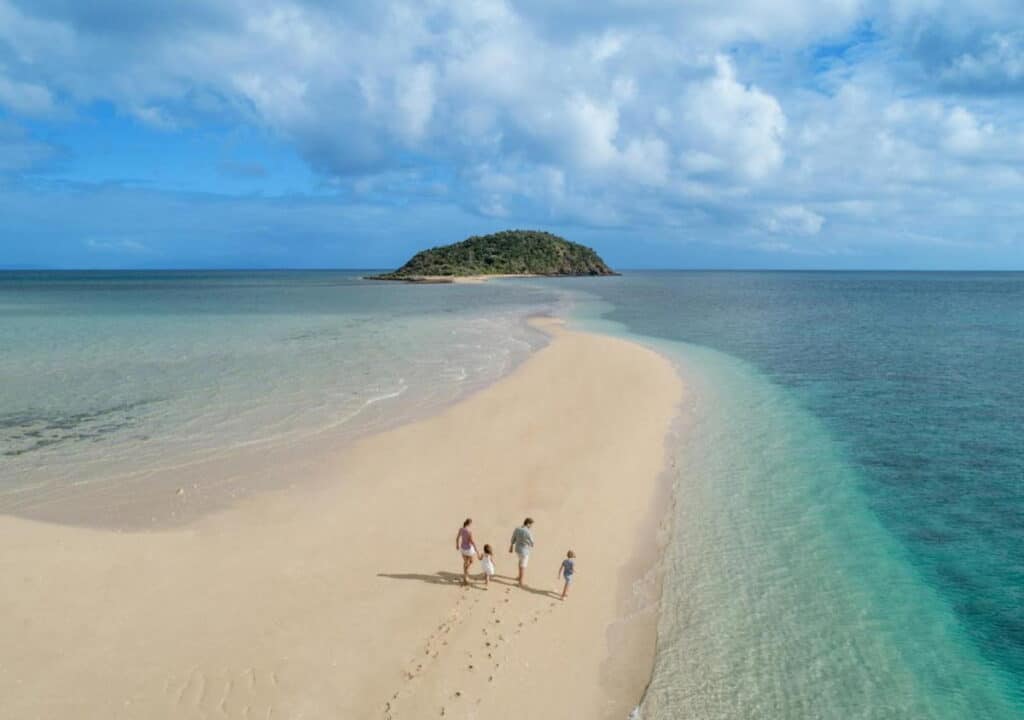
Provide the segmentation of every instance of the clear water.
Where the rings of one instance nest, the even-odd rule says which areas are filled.
[[[1024,398],[1024,274],[703,273],[637,273],[600,283],[560,283],[584,291],[592,300],[578,307],[585,325],[647,341],[678,361],[689,387],[677,452],[677,499],[673,542],[667,554],[665,594],[656,670],[643,708],[644,718],[1024,718]]]
[[[555,295],[544,290],[501,286],[421,286],[372,283],[351,272],[186,272],[90,273],[0,273],[0,512],[28,511],[55,498],[102,483],[144,480],[149,473],[170,466],[180,467],[243,447],[290,444],[324,431],[341,440],[421,413],[451,401],[501,375],[544,340],[522,322],[529,313],[551,308]]]
[[[422,287],[361,282],[355,273],[282,273],[0,274],[0,512],[24,511],[47,497],[189,457],[199,458],[249,444],[288,444],[327,430],[342,437],[397,422],[455,399],[499,376],[543,341],[521,322],[528,313],[568,307],[582,326],[638,339],[677,361],[688,388],[675,448],[674,539],[668,549],[656,668],[642,711],[648,718],[1024,718],[1024,314],[1024,274],[764,273],[635,273],[613,278]]]

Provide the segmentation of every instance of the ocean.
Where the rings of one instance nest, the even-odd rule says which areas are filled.
[[[184,464],[256,444],[274,450],[326,432],[342,439],[421,416],[499,378],[545,341],[522,322],[539,311],[566,315],[578,327],[634,339],[662,351],[680,367],[687,390],[671,449],[675,501],[667,550],[656,665],[641,711],[643,718],[1024,718],[1024,308],[1024,273],[637,272],[614,278],[498,281],[482,285],[417,286],[367,283],[351,272],[175,273],[1,273],[0,283],[0,512],[32,514],[47,503],[104,483],[145,483],[153,468]]]
[[[767,273],[670,272],[632,274],[600,283],[562,282],[587,293],[576,309],[585,327],[628,336],[652,345],[676,360],[689,386],[675,456],[674,537],[668,551],[656,670],[643,706],[644,718],[1024,718],[1024,348],[1024,273]]]
[[[142,488],[157,473],[170,470],[191,483],[193,467],[244,451],[276,451],[324,436],[336,443],[427,414],[499,378],[545,341],[521,321],[525,314],[555,307],[558,298],[549,290],[487,285],[414,286],[366,282],[359,272],[270,272],[7,272],[0,279],[0,511],[47,518],[49,506],[103,493],[111,487]]]

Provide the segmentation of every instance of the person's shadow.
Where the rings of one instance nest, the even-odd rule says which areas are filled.
[[[411,573],[378,573],[378,577],[400,580],[413,580],[437,585],[462,586],[462,575],[457,573],[445,571],[439,571],[433,574]],[[476,587],[471,574],[471,582],[467,587]]]
[[[474,574],[470,575],[471,583],[467,586],[463,586],[461,574],[448,571],[438,571],[432,574],[416,573],[378,573],[377,577],[399,580],[413,580],[435,585],[461,586],[485,591],[486,587]],[[516,578],[494,575],[491,579],[492,583],[508,586],[533,594],[560,599],[560,595],[552,591],[538,589],[527,586],[518,588]]]

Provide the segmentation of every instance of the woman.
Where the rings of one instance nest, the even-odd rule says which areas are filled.
[[[467,518],[458,532],[456,539],[456,548],[462,556],[463,564],[463,585],[469,585],[469,569],[475,557],[477,556],[477,552],[471,530],[469,528],[472,522],[472,518]]]

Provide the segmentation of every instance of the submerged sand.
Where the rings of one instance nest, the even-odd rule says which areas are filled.
[[[653,352],[622,340],[554,329],[555,338],[507,378],[432,418],[370,437],[304,465],[315,481],[293,490],[264,493],[183,528],[133,534],[0,517],[0,717],[6,718],[522,718],[624,718],[642,694],[653,660],[656,536],[666,501],[661,479],[665,437],[682,389],[671,364]],[[473,516],[476,540],[495,545],[499,578],[489,587],[459,587],[454,536],[464,516]],[[528,514],[536,519],[527,590],[512,587],[513,557],[507,553],[509,533]],[[557,567],[569,547],[577,552],[577,578],[568,601],[555,599]]]

